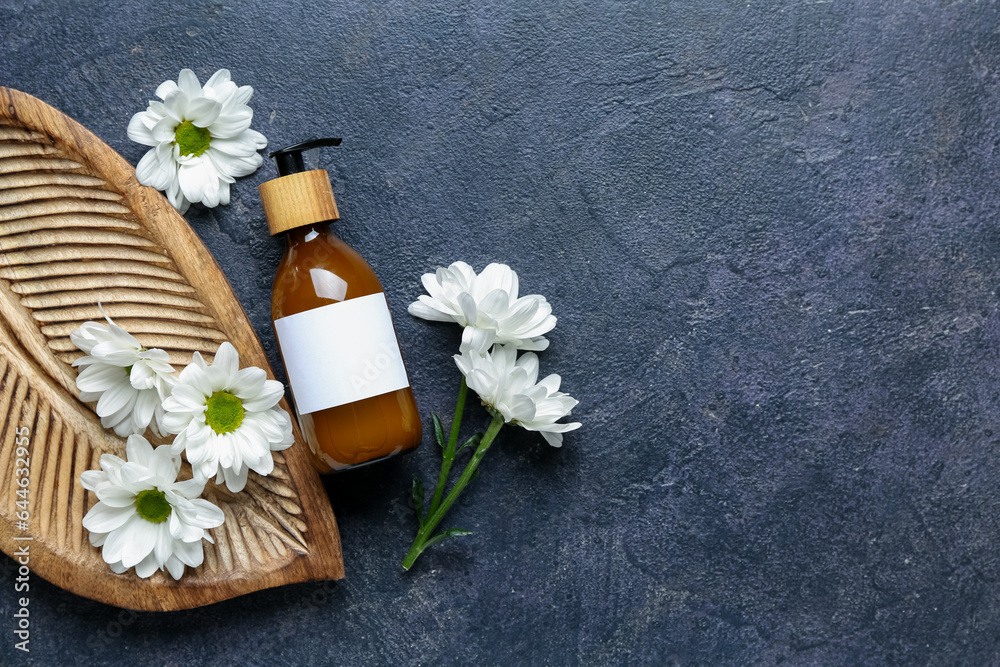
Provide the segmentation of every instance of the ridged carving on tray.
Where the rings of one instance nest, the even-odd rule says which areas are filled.
[[[0,547],[9,554],[25,543],[31,544],[31,570],[68,590],[112,604],[137,609],[162,610],[187,608],[286,583],[343,576],[340,542],[331,508],[296,427],[294,447],[276,455],[272,477],[251,476],[245,491],[237,495],[210,482],[204,496],[222,508],[227,522],[211,532],[216,544],[205,544],[205,563],[176,582],[163,572],[143,581],[130,572],[115,576],[89,541],[80,521],[97,499],[79,485],[80,472],[97,468],[101,453],[124,455],[124,440],[102,427],[92,408],[78,401],[72,362],[83,354],[70,342],[69,333],[86,320],[103,320],[98,305],[146,346],[165,349],[175,367],[183,367],[197,350],[208,360],[226,339],[239,350],[241,363],[270,369],[259,343],[220,269],[185,221],[160,194],[137,183],[133,170],[120,156],[77,123],[33,97],[0,86],[0,312],[0,471]],[[16,444],[27,428],[30,456],[28,470],[31,517],[26,531],[16,523]]]

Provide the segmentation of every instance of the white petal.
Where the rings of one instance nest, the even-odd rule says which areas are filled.
[[[159,568],[155,555],[151,552],[141,561],[135,565],[136,575],[141,578],[147,578],[156,572]],[[125,565],[124,560],[122,564],[123,568]]]
[[[107,483],[108,479],[107,474],[102,471],[91,470],[81,473],[80,477],[82,486],[86,489],[92,491],[96,491],[97,487],[102,484]]]
[[[165,192],[165,194],[170,204],[176,208],[180,214],[184,214],[189,208],[191,202],[185,198],[180,189],[179,183],[175,180]]]
[[[269,475],[273,470],[274,466],[273,459],[269,451],[266,455],[262,456],[249,467],[260,475],[265,476]]]
[[[251,129],[247,129],[246,133],[254,142],[257,150],[259,150],[267,147],[268,143],[266,136],[261,133]]]
[[[170,94],[178,90],[178,87],[176,82],[172,80],[166,80],[155,91],[156,96],[163,100]]]
[[[116,412],[125,408],[129,408],[134,404],[138,392],[127,382],[115,385],[107,389],[101,397],[97,404],[96,409],[97,414],[102,417],[108,416]]]
[[[161,488],[166,485],[172,485],[175,481],[181,466],[181,460],[180,456],[172,454],[170,445],[160,445],[154,450],[148,466],[150,472],[154,477],[159,479],[160,483],[157,486]]]
[[[219,466],[223,468],[230,468],[235,465],[238,457],[237,453],[238,445],[246,438],[239,432],[243,429],[237,429],[239,430],[219,436],[215,440]]]
[[[220,369],[229,376],[234,376],[239,368],[239,358],[235,348],[228,341],[221,344],[215,356],[212,367]]]
[[[202,97],[192,99],[188,106],[187,113],[187,119],[191,121],[194,126],[202,128],[208,128],[218,117],[221,110],[221,106],[218,101]]]
[[[127,136],[133,141],[148,146],[155,146],[158,142],[154,139],[146,122],[147,114],[144,112],[140,112],[133,115],[129,123],[127,131]]]
[[[135,516],[135,511],[133,506],[121,507],[112,507],[106,504],[99,502],[89,511],[82,521],[83,527],[92,532],[103,533],[108,533],[117,529],[124,525],[130,517]]]
[[[136,565],[152,553],[156,544],[158,529],[157,525],[139,517],[131,522],[125,527],[129,534],[122,551],[121,559],[122,565],[128,568]]]
[[[178,183],[185,198],[194,203],[202,202],[208,192],[214,191],[217,187],[218,175],[214,167],[208,160],[198,159],[181,164],[178,169]]]
[[[205,91],[221,88],[225,84],[231,81],[231,72],[227,69],[223,68],[216,71],[203,86]]]
[[[259,168],[262,163],[263,158],[260,154],[256,152],[246,156],[228,156],[223,153],[209,149],[208,153],[215,162],[222,179],[233,179],[251,174]]]
[[[99,460],[102,469],[110,477],[114,477],[116,480],[121,479],[117,475],[126,461],[112,454],[102,454]]]
[[[128,438],[126,452],[128,462],[135,463],[144,466],[148,466],[153,456],[153,449],[150,443],[141,435],[133,435]]]
[[[268,380],[255,396],[243,401],[243,406],[246,411],[257,412],[267,410],[275,406],[281,399],[284,395],[284,388],[282,384],[276,381]]]
[[[237,472],[230,468],[224,468],[223,471],[227,488],[232,492],[237,493],[243,490],[246,484],[248,473],[248,469],[244,467],[241,471]]]
[[[196,510],[196,514],[188,519],[191,524],[203,529],[209,529],[217,527],[223,524],[225,516],[222,510],[208,500],[197,498],[190,501],[190,505]]]
[[[455,281],[461,286],[462,291],[469,291],[477,277],[475,272],[470,265],[462,261],[457,261],[448,266],[448,272],[453,276]]]
[[[505,330],[515,332],[531,323],[538,313],[540,306],[545,302],[534,296],[529,296],[517,300],[511,304],[507,311],[506,316],[500,321]]]
[[[237,136],[230,138],[217,138],[212,140],[211,145],[213,149],[221,152],[228,156],[239,157],[247,157],[255,154],[258,149],[258,144],[257,135],[262,136],[255,132],[251,134],[252,130],[248,130]]]
[[[102,556],[107,563],[119,563],[122,559],[122,553],[131,537],[129,530],[135,521],[146,522],[133,512],[129,518],[121,527],[109,532],[102,549]]]
[[[484,355],[487,351],[495,342],[495,331],[490,329],[479,329],[473,326],[467,326],[463,331],[462,341],[460,345],[460,350],[463,354],[467,352],[478,355]]]
[[[558,423],[549,425],[542,429],[537,429],[541,432],[564,433],[579,429],[583,425],[579,422],[572,422],[568,423]]]
[[[558,391],[561,383],[561,377],[557,374],[550,374],[537,383],[546,388],[550,395]]]
[[[535,405],[529,398],[523,395],[517,395],[510,401],[509,405],[510,413],[515,420],[529,422],[535,417]]]
[[[496,319],[497,317],[506,315],[509,302],[508,293],[502,289],[496,289],[489,292],[477,303],[480,310],[484,311]]]
[[[512,289],[516,294],[517,286],[517,276],[510,267],[504,264],[491,263],[481,272],[475,280],[471,290],[472,295],[479,301],[485,298],[491,291],[499,289],[510,295]]]
[[[153,555],[157,563],[162,565],[169,559],[172,553],[173,538],[166,523],[156,524],[156,537],[153,550]]]
[[[94,392],[102,392],[113,386],[124,384],[125,372],[123,367],[102,362],[95,362],[84,369],[77,377],[77,386],[81,391]]]
[[[108,507],[119,508],[133,508],[135,501],[135,494],[129,490],[109,483],[102,486],[96,493],[101,503]]]
[[[524,371],[525,375],[525,385],[534,385],[537,378],[539,367],[538,356],[531,352],[528,352],[521,355],[516,362],[516,367]]]
[[[220,116],[212,125],[209,129],[213,140],[221,138],[230,138],[237,137],[249,129],[252,119],[252,113],[248,109],[241,110],[237,113],[228,113],[224,110]]]
[[[252,399],[264,390],[267,378],[266,373],[263,369],[256,367],[248,367],[239,370],[232,374],[232,379],[227,385],[227,390],[241,399],[245,400]],[[268,391],[274,392],[273,384]]]
[[[465,325],[475,325],[478,320],[478,313],[476,300],[468,292],[463,292],[458,297],[458,302],[465,320],[458,323]]]
[[[202,95],[202,88],[197,77],[192,70],[186,68],[181,70],[177,80],[178,87],[189,99],[193,99]]]
[[[537,337],[539,338],[521,339],[517,342],[517,346],[522,350],[535,351],[543,351],[549,347],[549,341],[543,337]]]
[[[176,165],[171,161],[165,162],[161,160],[156,149],[151,149],[141,158],[136,168],[136,177],[141,184],[149,186],[161,191],[166,190],[176,177]]]
[[[180,120],[173,115],[168,115],[159,120],[150,130],[151,137],[157,142],[156,150],[158,159],[163,162],[175,162],[173,153],[174,145],[175,133]]]
[[[174,550],[174,554],[181,562],[194,567],[200,566],[203,561],[203,546],[200,540],[188,543],[182,542],[175,542]]]
[[[541,434],[548,444],[554,447],[562,447],[562,433],[554,433],[547,431],[541,431]]]
[[[204,412],[207,397],[216,391],[207,382],[203,382],[204,376],[199,369],[198,374],[190,373],[186,376],[182,374],[181,382],[174,387],[169,397],[164,400],[164,408],[172,413],[188,413],[187,416]]]
[[[219,205],[228,205],[230,202],[230,184],[224,180],[221,180],[219,184]]]
[[[179,580],[183,575],[185,567],[183,563],[174,555],[171,555],[164,564],[165,567],[174,580]]]
[[[433,321],[452,322],[455,318],[450,314],[429,305],[424,301],[431,301],[426,295],[420,295],[419,300],[411,303],[408,307],[408,312],[414,316]]]

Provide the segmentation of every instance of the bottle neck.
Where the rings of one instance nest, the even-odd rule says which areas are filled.
[[[311,223],[286,231],[286,245],[290,248],[298,246],[310,242],[319,237],[328,235],[333,233],[331,227],[334,221],[333,219],[328,221]]]

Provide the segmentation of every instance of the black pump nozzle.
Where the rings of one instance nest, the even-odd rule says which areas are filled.
[[[306,171],[302,153],[308,150],[323,147],[338,146],[342,143],[342,138],[324,138],[322,139],[315,139],[288,146],[270,153],[269,156],[275,159],[278,177]]]

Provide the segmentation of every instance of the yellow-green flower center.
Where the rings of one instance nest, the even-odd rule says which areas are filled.
[[[148,521],[154,523],[161,523],[167,520],[171,513],[172,509],[163,492],[154,488],[141,491],[136,495],[136,511],[139,516]]]
[[[223,434],[236,430],[243,421],[245,412],[241,400],[234,395],[226,391],[217,391],[207,399],[205,414],[206,423],[218,434]]]
[[[178,125],[175,129],[175,142],[179,148],[180,154],[184,156],[192,155],[199,156],[205,152],[209,148],[210,142],[210,133],[208,129],[196,126],[190,121],[186,120]]]

